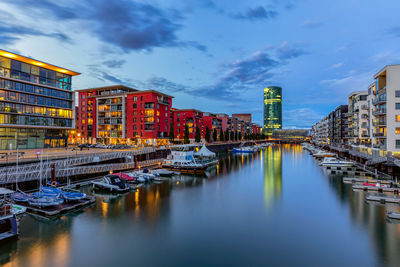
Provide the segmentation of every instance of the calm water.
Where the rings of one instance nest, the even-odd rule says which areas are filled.
[[[141,188],[137,191],[120,196],[97,194],[96,205],[53,221],[47,221],[29,216],[22,217],[20,228],[21,234],[19,240],[0,246],[0,262],[13,266],[201,266],[209,265],[222,266],[400,266],[400,225],[386,222],[386,208],[395,209],[398,207],[364,203],[364,193],[354,192],[337,177],[326,175],[312,157],[298,146],[275,146],[250,156],[228,155],[222,157],[219,166],[208,174],[208,178],[183,177]]]

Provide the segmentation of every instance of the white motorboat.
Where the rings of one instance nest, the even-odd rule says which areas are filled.
[[[312,156],[318,158],[331,157],[335,157],[336,155],[336,154],[328,152],[326,152],[322,150],[321,150],[317,152],[312,154]]]
[[[159,176],[166,177],[170,177],[174,175],[178,175],[181,173],[177,172],[164,169],[157,169],[153,171],[156,172]]]
[[[100,180],[92,181],[93,187],[95,188],[107,190],[111,192],[125,192],[130,190],[130,187],[126,184],[116,175],[106,175]]]
[[[391,211],[392,212],[387,212],[387,216],[389,219],[393,219],[400,220],[400,213]]]
[[[350,167],[354,166],[354,163],[349,161],[340,160],[334,157],[325,157],[323,161],[322,161],[320,165],[326,167]]]
[[[202,147],[203,151],[201,154],[197,153],[202,150],[196,151],[199,146],[197,145],[181,145],[179,146],[171,146],[171,153],[163,162],[162,167],[168,170],[173,171],[178,171],[182,173],[200,174],[204,174],[205,170],[209,167],[218,163],[215,153],[209,151],[207,156],[205,153],[205,146]]]

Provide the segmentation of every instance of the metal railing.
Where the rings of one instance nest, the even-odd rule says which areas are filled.
[[[96,165],[86,166],[67,167],[65,166],[61,168],[56,168],[55,173],[56,177],[68,177],[80,175],[93,175],[99,173],[104,173],[112,171],[133,169],[135,165],[134,161],[126,163],[113,163]],[[13,172],[6,175],[0,173],[0,184],[5,184],[16,183],[16,181],[21,182],[31,181],[40,179],[40,170],[36,170],[31,172]],[[138,166],[142,168],[159,164],[164,160],[162,159],[152,159],[150,160],[138,162]],[[42,169],[42,180],[51,179],[51,171],[50,167]]]

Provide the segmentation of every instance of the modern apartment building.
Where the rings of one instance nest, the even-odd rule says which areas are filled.
[[[331,143],[342,145],[347,141],[348,137],[348,106],[346,105],[342,105],[338,107],[333,111],[333,128],[332,132],[333,134],[331,138]]]
[[[173,123],[175,138],[182,141],[184,137],[185,125],[188,125],[189,131],[189,139],[195,140],[195,133],[197,126],[199,129],[203,139],[205,132],[203,128],[203,112],[195,109],[174,109],[173,107],[171,114],[171,119]]]
[[[94,143],[117,144],[121,143],[126,144],[166,144],[169,131],[170,115],[173,97],[154,90],[140,91],[136,89],[121,85],[103,87],[79,90],[79,123],[78,128],[81,132],[81,142]]]
[[[374,77],[375,81],[375,91],[371,92],[376,96],[373,101],[375,121],[375,131],[374,129],[375,144],[381,148],[394,153],[400,153],[400,65],[389,65],[380,70]]]
[[[13,53],[4,50],[0,50],[0,149],[23,149],[53,147],[63,147],[67,145],[68,135],[68,131],[75,129],[74,114],[74,93],[72,90],[72,76],[80,75],[79,73],[41,61]]]
[[[367,100],[368,92],[366,91],[358,91],[350,94],[348,98],[348,124],[349,132],[348,130],[349,143],[354,144],[370,144],[371,142],[369,132],[369,109]]]

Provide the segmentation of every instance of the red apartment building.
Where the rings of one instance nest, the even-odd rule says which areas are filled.
[[[195,135],[196,127],[200,127],[201,135],[204,139],[205,132],[203,128],[203,112],[195,109],[174,109],[173,107],[171,115],[174,125],[174,135],[176,139],[183,139],[184,137],[185,125],[188,125],[189,131],[189,139],[195,139]]]
[[[89,89],[77,90],[79,97],[79,114],[78,129],[81,135],[80,143],[94,143],[117,144],[121,143],[126,144],[155,144],[162,145],[168,142],[169,123],[173,97],[154,90],[140,91],[136,89],[121,85],[116,85]]]

